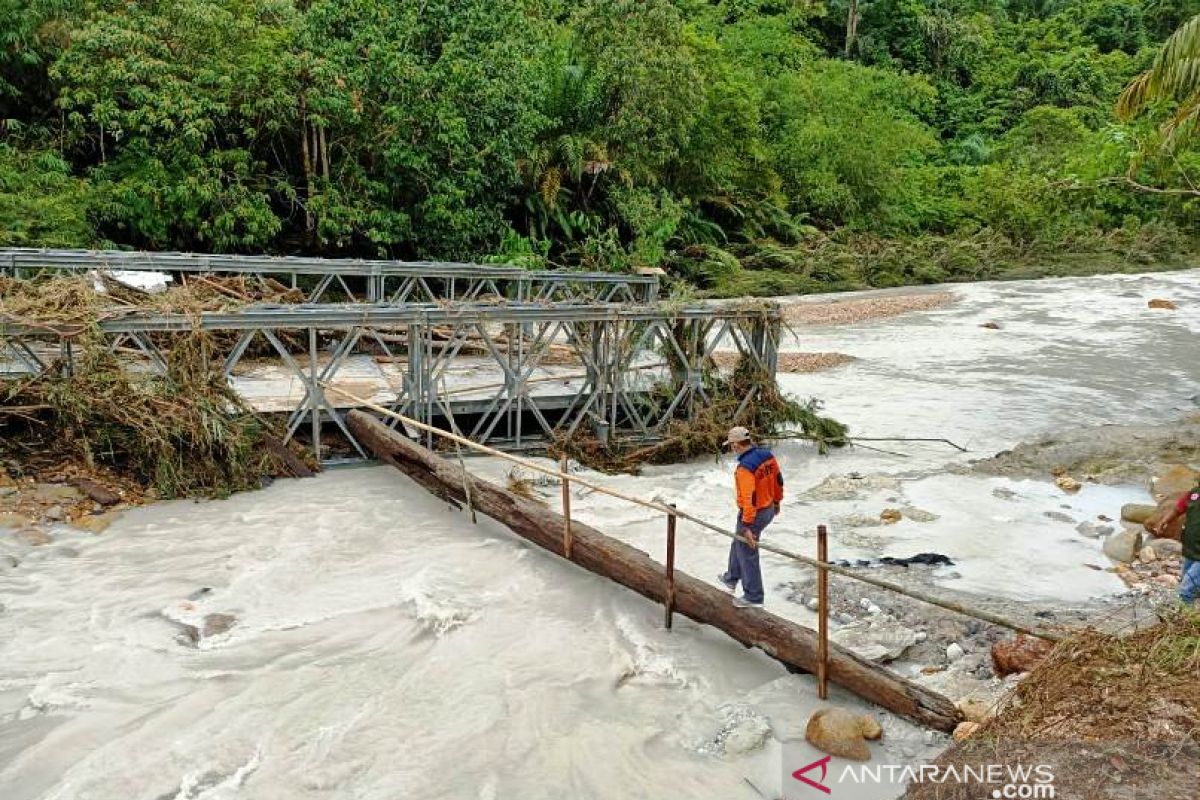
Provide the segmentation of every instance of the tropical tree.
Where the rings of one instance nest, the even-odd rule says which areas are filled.
[[[1161,103],[1176,103],[1173,113],[1163,122],[1160,129],[1166,146],[1170,149],[1193,132],[1200,115],[1200,16],[1195,16],[1179,28],[1167,40],[1150,68],[1136,77],[1125,89],[1119,97],[1116,108],[1119,116],[1128,121],[1150,108]]]

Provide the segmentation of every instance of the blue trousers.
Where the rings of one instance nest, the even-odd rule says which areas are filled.
[[[1200,561],[1185,558],[1182,562],[1181,581],[1178,591],[1179,598],[1185,603],[1192,603],[1200,597]]]
[[[734,540],[731,545],[727,570],[723,577],[726,583],[733,584],[741,581],[744,597],[748,602],[761,603],[765,600],[759,558],[759,550],[751,547],[739,540]],[[767,525],[773,520],[775,513],[771,506],[758,511],[753,522],[748,525],[743,522],[739,512],[735,525],[734,532],[740,535],[742,529],[749,527],[758,539]]]

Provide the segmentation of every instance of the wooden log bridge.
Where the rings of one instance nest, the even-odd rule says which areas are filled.
[[[665,568],[645,553],[577,521],[572,522],[569,558],[564,551],[564,517],[540,504],[473,476],[461,467],[420,446],[363,411],[354,410],[348,416],[348,425],[362,444],[435,495],[461,508],[464,503],[500,522],[525,539],[592,572],[621,584],[660,604],[666,600]],[[818,633],[760,609],[733,608],[728,594],[679,570],[674,571],[674,610],[698,622],[715,627],[747,647],[756,647],[788,666],[816,674],[819,662]],[[951,732],[963,717],[950,700],[868,661],[837,645],[829,644],[828,678],[860,697],[925,726],[944,732]]]

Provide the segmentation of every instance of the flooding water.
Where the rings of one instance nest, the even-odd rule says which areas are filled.
[[[529,547],[486,518],[474,525],[388,468],[346,469],[223,501],[167,503],[131,512],[100,537],[59,531],[54,545],[24,551],[19,567],[0,574],[0,799],[209,800],[240,798],[489,798],[760,797],[781,787],[782,743],[798,739],[816,702],[812,682],[713,631],[679,619],[670,634],[661,628],[661,609],[614,585]],[[797,442],[777,447],[790,485],[783,515],[766,535],[794,549],[810,550],[816,523],[832,524],[834,557],[942,551],[958,562],[938,579],[949,587],[1051,603],[1119,591],[1116,579],[1081,565],[1101,559],[1097,542],[1077,536],[1073,525],[1142,495],[1140,489],[1091,487],[1067,497],[1048,483],[958,476],[944,468],[1066,425],[1171,419],[1189,410],[1200,385],[1195,343],[1200,321],[1200,271],[1171,274],[955,287],[959,302],[944,309],[852,326],[803,330],[789,349],[846,352],[861,360],[828,373],[783,378],[791,391],[823,397],[829,412],[863,434],[945,436],[971,448],[967,455],[936,445],[884,445],[909,457],[853,450],[822,458]],[[730,463],[701,462],[608,481],[722,521],[731,517]],[[661,557],[663,520],[608,498],[578,493],[572,502],[580,517]],[[723,567],[726,539],[685,525],[680,531],[679,567],[709,580]],[[912,762],[932,753],[921,731],[883,714],[887,755]],[[771,556],[765,560],[769,607],[804,622],[807,611],[784,600],[780,588],[797,568]],[[854,495],[805,490],[849,473],[886,476]],[[916,507],[938,517],[882,527],[862,523],[885,507]],[[214,613],[234,616],[234,626],[194,644],[181,631]],[[1182,310],[1150,313],[1144,303],[1152,295],[1172,298]],[[508,467],[479,459],[471,467],[499,477]]]

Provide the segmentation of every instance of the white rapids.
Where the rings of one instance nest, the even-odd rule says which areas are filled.
[[[54,544],[25,551],[17,568],[0,572],[0,799],[9,800],[229,800],[247,798],[748,798],[779,794],[783,743],[798,740],[817,701],[811,677],[789,675],[773,660],[683,618],[663,631],[661,607],[527,545],[490,519],[475,525],[387,467],[340,470],[220,501],[164,503],[131,511],[101,536],[57,530]],[[1138,488],[1088,486],[1068,497],[1048,483],[956,475],[945,468],[1067,425],[1168,420],[1192,410],[1200,380],[1194,340],[1200,331],[1200,272],[961,286],[954,305],[888,320],[801,330],[787,349],[844,352],[860,360],[826,373],[782,378],[792,392],[825,398],[827,411],[861,434],[947,436],[973,451],[963,456],[938,445],[895,445],[907,458],[855,449],[821,457],[797,442],[778,446],[790,495],[768,538],[809,553],[816,523],[832,524],[834,558],[941,551],[957,561],[939,580],[958,589],[1048,602],[1080,600],[1121,590],[1115,577],[1082,566],[1101,558],[1098,543],[1075,535],[1073,525],[1142,495]],[[705,461],[604,480],[623,490],[676,503],[692,512],[731,522],[730,463]],[[662,558],[664,521],[646,510],[578,491],[572,503],[579,518]],[[727,540],[685,524],[680,529],[678,567],[709,581],[723,567]],[[875,709],[884,723],[886,756],[908,762],[924,760],[936,750],[919,729]],[[768,608],[805,623],[812,617],[777,588],[798,568],[767,556]],[[836,522],[877,516],[883,507],[919,508],[937,519],[858,528]],[[806,491],[849,473],[884,477],[854,496]],[[192,643],[182,630],[212,614],[232,615],[233,626]],[[1177,301],[1179,312],[1149,312],[1145,300],[1156,295]],[[469,466],[495,478],[507,465],[476,459]],[[832,701],[853,708],[859,701],[835,689]]]

